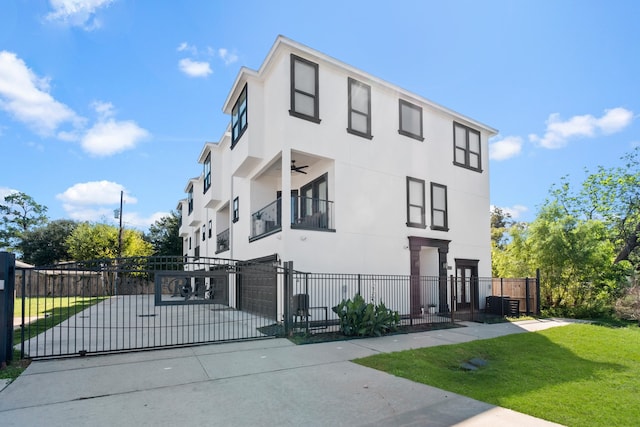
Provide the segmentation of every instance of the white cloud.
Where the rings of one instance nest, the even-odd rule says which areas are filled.
[[[83,119],[77,116],[75,112],[62,103],[55,100],[49,92],[50,86],[48,78],[39,78],[16,54],[6,51],[0,51],[0,108],[8,113],[17,120],[25,124],[37,133],[43,136],[49,136],[61,125],[68,123],[78,126],[82,124]]]
[[[533,134],[529,135],[529,139],[534,142],[545,148],[551,149],[555,149],[563,147],[572,139],[583,137],[590,138],[602,134],[606,135],[621,131],[630,124],[633,119],[633,113],[621,107],[606,110],[601,118],[597,118],[589,114],[572,117],[566,121],[562,121],[558,113],[551,114],[546,122],[547,128],[543,137]]]
[[[197,47],[190,45],[186,42],[182,42],[178,47],[177,50],[178,52],[182,52],[186,51],[191,53],[193,55],[197,55],[198,51]]]
[[[491,160],[502,161],[516,156],[521,153],[523,142],[521,137],[515,136],[508,136],[500,140],[490,142],[489,147],[489,157]]]
[[[195,61],[188,58],[184,58],[179,61],[179,68],[182,72],[191,77],[205,77],[212,73],[209,62]]]
[[[126,150],[132,149],[141,141],[149,137],[149,132],[142,128],[132,121],[117,121],[111,119],[96,123],[92,128],[88,130],[81,140],[81,145],[85,151],[94,156],[110,156]]]
[[[520,218],[522,214],[524,214],[530,210],[525,206],[521,205],[515,205],[511,207],[499,207],[504,213],[509,214],[510,214],[512,219],[516,220]],[[496,207],[492,205],[490,208],[492,210]]]
[[[88,205],[108,205],[119,204],[121,191],[124,191],[124,203],[133,204],[137,203],[137,199],[129,195],[122,185],[111,181],[102,180],[76,184],[56,196],[60,200],[69,206]]]
[[[146,217],[130,210],[130,206],[135,204],[139,201],[129,194],[122,185],[114,182],[104,180],[75,184],[56,197],[63,202],[63,207],[69,217],[75,220],[97,222],[109,221],[115,223],[119,221],[114,217],[114,210],[119,209],[120,199],[120,192],[124,191],[123,223],[127,226],[143,229],[147,228],[157,220],[169,214],[164,212],[158,212]]]
[[[20,191],[6,187],[0,187],[0,201],[4,201],[4,198],[9,195],[12,194],[17,193]]]
[[[99,9],[106,8],[115,1],[113,0],[49,0],[52,11],[45,18],[50,21],[59,23],[66,25],[80,27],[89,31],[100,28],[102,24],[100,20],[95,16]]]
[[[218,51],[219,57],[224,61],[225,65],[229,65],[235,62],[239,59],[237,55],[233,53],[231,53],[225,48],[219,48]]]

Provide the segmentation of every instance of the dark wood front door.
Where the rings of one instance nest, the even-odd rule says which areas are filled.
[[[478,308],[478,274],[477,261],[473,262],[466,262],[457,260],[456,265],[456,309],[461,310],[470,309],[473,303],[474,308]]]

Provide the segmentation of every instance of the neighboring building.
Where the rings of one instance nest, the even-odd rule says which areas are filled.
[[[280,260],[293,261],[296,270],[314,272],[387,274],[432,276],[491,277],[488,139],[497,133],[494,129],[280,35],[258,71],[241,68],[222,109],[231,116],[230,124],[219,143],[206,143],[197,160],[203,167],[203,175],[189,180],[185,189],[188,197],[177,205],[182,213],[180,234],[184,240],[184,255],[249,260],[276,254]],[[480,290],[481,297],[491,290]]]

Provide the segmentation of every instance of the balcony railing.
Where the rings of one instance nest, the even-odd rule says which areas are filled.
[[[292,210],[290,215],[291,227],[295,229],[320,230],[334,230],[334,219],[333,208],[334,204],[332,201],[295,196],[291,196],[291,208]],[[282,227],[282,207],[281,198],[278,199],[261,209],[252,214],[251,219],[251,233],[250,240],[254,240],[261,237],[280,231]]]
[[[251,239],[255,238],[279,231],[281,228],[281,199],[279,198],[263,208],[252,214],[251,219]]]
[[[305,197],[292,197],[292,208],[294,211],[291,224],[292,228],[316,230],[334,230],[334,203],[331,201]]]
[[[227,251],[230,247],[229,242],[229,229],[227,229],[217,234],[216,239],[216,254],[219,253]]]

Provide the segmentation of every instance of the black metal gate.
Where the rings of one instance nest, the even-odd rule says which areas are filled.
[[[239,283],[251,283],[256,289],[269,289],[271,300],[277,301],[278,282],[285,277],[276,267],[244,262],[241,267],[235,260],[211,258],[167,257],[141,257],[137,258],[109,259],[72,263],[51,267],[16,270],[16,316],[20,316],[16,340],[24,357],[45,358],[98,353],[121,352],[222,341],[254,339],[269,337],[278,329],[272,327],[277,316],[275,311],[253,310],[237,291]]]

